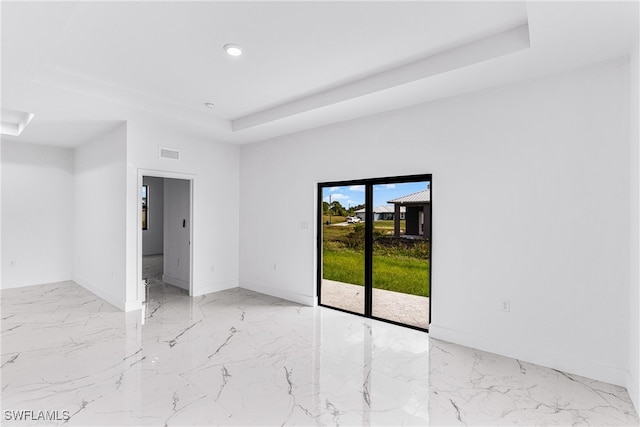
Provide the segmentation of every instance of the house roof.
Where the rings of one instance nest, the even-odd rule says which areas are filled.
[[[388,203],[392,203],[394,204],[398,203],[402,204],[417,203],[430,203],[430,190],[424,190],[419,192],[414,193],[398,198],[388,201]]]
[[[382,206],[375,207],[373,210],[374,213],[394,213],[394,206],[392,205],[380,205]],[[363,208],[356,211],[354,212],[359,213],[364,213],[367,211]],[[405,212],[403,208],[401,208],[401,212]]]

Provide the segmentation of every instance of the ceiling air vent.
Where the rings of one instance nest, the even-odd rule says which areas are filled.
[[[168,148],[160,147],[159,150],[159,157],[162,158],[170,159],[175,160],[179,160],[180,158],[180,151],[178,150]]]

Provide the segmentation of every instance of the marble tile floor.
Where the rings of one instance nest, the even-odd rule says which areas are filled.
[[[639,425],[639,420],[623,388],[429,338],[426,333],[319,307],[307,307],[238,288],[194,298],[188,297],[182,290],[157,283],[151,287],[149,308],[144,312],[123,313],[71,281],[1,291],[1,376],[2,425],[136,426],[213,425],[273,426],[294,425],[584,425]],[[13,414],[28,411],[58,411],[58,421],[16,421]]]

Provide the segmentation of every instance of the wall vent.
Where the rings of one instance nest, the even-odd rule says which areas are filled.
[[[159,150],[159,157],[162,158],[170,159],[175,160],[179,160],[180,158],[180,151],[175,149],[160,147]]]

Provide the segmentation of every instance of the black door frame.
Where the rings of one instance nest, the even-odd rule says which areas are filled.
[[[428,328],[423,328],[387,319],[377,317],[372,315],[373,293],[373,204],[373,186],[381,184],[394,184],[423,181],[429,181],[431,203],[433,207],[433,189],[432,174],[419,174],[412,175],[325,182],[317,183],[317,286],[316,290],[318,305],[329,308],[410,328],[428,332]],[[333,187],[353,186],[360,185],[365,186],[365,238],[364,261],[364,288],[365,292],[364,303],[364,315],[359,313],[336,307],[324,305],[321,298],[321,290],[323,275],[323,189]],[[431,324],[432,288],[432,273],[433,229],[432,224],[433,208],[429,217],[430,242],[429,267],[429,316],[428,323]]]

